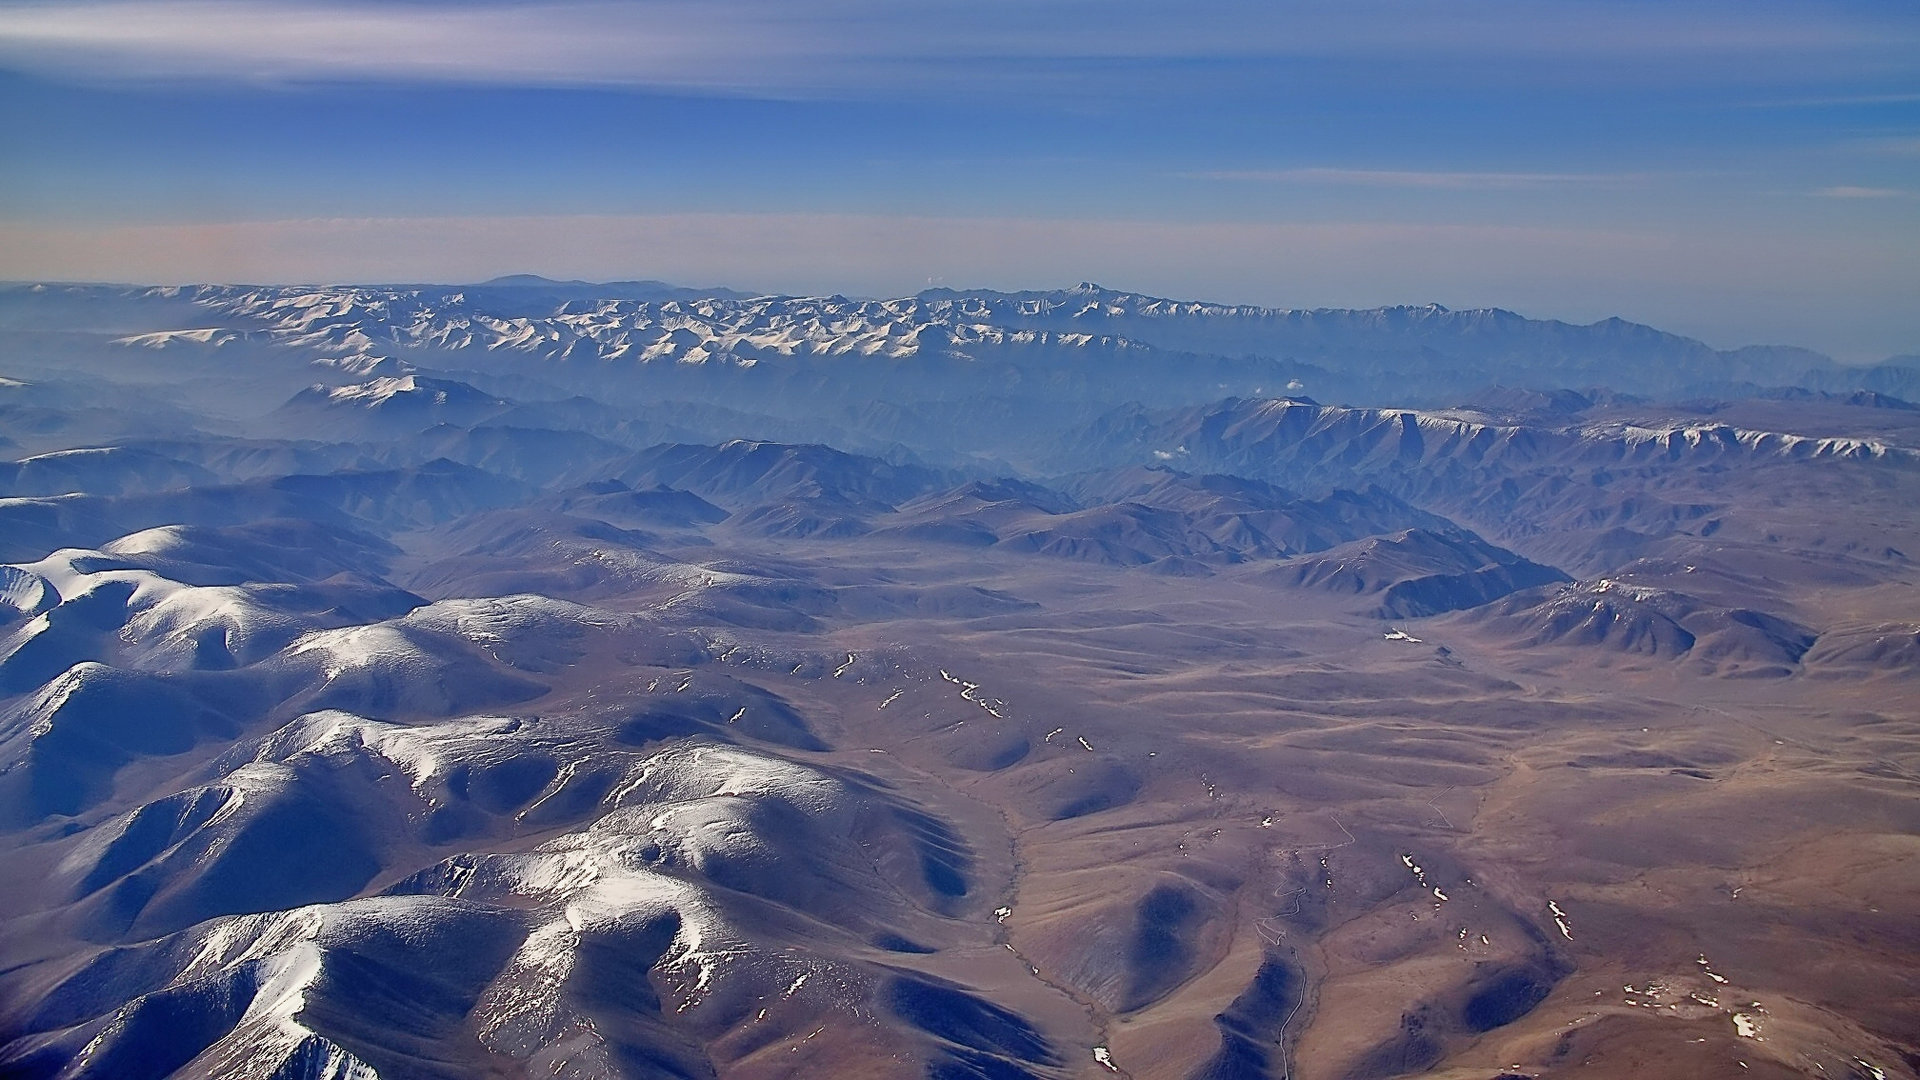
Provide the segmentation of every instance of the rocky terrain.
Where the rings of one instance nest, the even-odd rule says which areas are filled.
[[[1907,1077],[1920,1071],[1920,415],[1916,367],[1848,368],[1794,349],[1720,350],[1617,320],[1586,327],[1435,308],[1294,312],[1179,302],[1097,289],[851,300],[515,280],[468,287],[14,287],[0,299],[0,899],[0,1075],[37,1078],[930,1077]]]

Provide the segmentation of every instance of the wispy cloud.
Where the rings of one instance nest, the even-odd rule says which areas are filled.
[[[1685,72],[1688,58],[1774,56],[1784,65],[1819,56],[1896,55],[1920,43],[1915,21],[1799,15],[1775,5],[1645,5],[1625,16],[1614,3],[1566,0],[1547,18],[1523,0],[1425,5],[1379,0],[1196,0],[1177,6],[1153,0],[688,0],[451,3],[443,0],[380,4],[354,0],[0,0],[0,65],[92,78],[387,79],[550,85],[612,84],[771,93],[898,86],[904,82],[1004,76],[980,66],[1060,59],[1140,61],[1223,58],[1346,56],[1398,57],[1414,62],[1465,56],[1615,58],[1638,64],[1663,56]]]
[[[719,33],[691,4],[476,5],[460,10],[425,4],[388,5],[216,0],[83,0],[69,4],[29,4],[0,8],[0,55],[18,66],[137,78],[180,76],[275,81],[315,78],[479,81],[512,84],[582,84],[725,85],[740,81],[743,72],[774,62],[780,52],[819,51],[821,46],[799,35]]]
[[[1920,197],[1920,192],[1892,188],[1861,186],[1841,185],[1827,187],[1816,190],[1813,194],[1820,198],[1855,200],[1892,199],[1902,199]]]
[[[1821,96],[1750,102],[1746,107],[1760,109],[1834,108],[1864,107],[1920,103],[1920,93],[1876,93],[1872,94]]]
[[[1642,174],[1373,170],[1319,167],[1275,170],[1221,170],[1184,173],[1185,178],[1221,181],[1456,190],[1508,190],[1538,188],[1558,188],[1576,185],[1620,185],[1647,179]]]

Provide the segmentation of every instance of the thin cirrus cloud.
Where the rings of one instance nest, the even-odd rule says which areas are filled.
[[[1820,188],[1813,194],[1822,198],[1854,200],[1901,199],[1920,197],[1920,192],[1894,188],[1842,185]]]
[[[1182,173],[1183,178],[1219,181],[1449,190],[1487,190],[1548,189],[1575,186],[1620,186],[1645,181],[1646,175],[1635,174],[1385,170],[1309,167],[1273,170],[1216,170]]]
[[[653,4],[645,12],[605,5],[474,7],[459,11],[435,6],[169,0],[32,4],[0,8],[0,57],[12,66],[41,73],[124,78],[228,78],[252,81],[303,79],[474,81],[513,84],[584,84],[614,82],[661,85],[723,85],[740,80],[741,72],[774,62],[780,52],[808,51],[797,37],[719,34],[686,11]]]
[[[1177,6],[1151,0],[927,0],[913,4],[866,0],[565,0],[553,3],[376,3],[319,0],[30,0],[0,3],[0,66],[84,78],[378,79],[546,85],[624,85],[747,93],[876,92],[912,83],[980,85],[1006,79],[1008,69],[1051,61],[1166,61],[1333,57],[1400,57],[1418,62],[1471,56],[1632,62],[1642,78],[1650,57],[1683,72],[1704,61],[1772,57],[1777,67],[1858,64],[1861,57],[1897,58],[1920,41],[1913,24],[1827,14],[1814,17],[1785,3],[1680,5],[1568,0],[1543,16],[1536,5],[1507,0],[1445,5],[1373,0],[1200,0]]]

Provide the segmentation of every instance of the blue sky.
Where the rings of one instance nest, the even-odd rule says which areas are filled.
[[[589,278],[648,277],[767,290],[899,294],[931,284],[1045,288],[1087,279],[1171,295],[1295,306],[1438,302],[1585,321],[1617,313],[1729,345],[1785,340],[1857,360],[1920,350],[1920,6],[1909,3],[1425,2],[726,0],[336,3],[329,0],[0,0],[0,277],[137,280],[468,280],[517,270]]]

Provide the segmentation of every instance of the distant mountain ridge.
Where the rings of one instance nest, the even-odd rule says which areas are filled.
[[[1539,390],[1596,387],[1668,398],[1773,388],[1920,397],[1920,369],[1897,357],[1872,368],[1849,368],[1806,348],[1760,345],[1727,350],[1616,317],[1586,325],[1528,318],[1501,308],[1454,310],[1437,305],[1305,310],[1176,300],[1084,284],[1069,289],[1017,292],[939,289],[892,299],[745,294],[725,289],[686,289],[648,280],[599,284],[514,276],[474,285],[310,286],[43,286],[0,290],[0,327],[73,321],[75,306],[137,307],[175,325],[121,338],[128,345],[203,350],[247,342],[353,357],[389,355],[505,369],[519,359],[550,375],[556,367],[590,365],[598,375],[670,367],[715,370],[767,368],[753,377],[763,382],[796,376],[809,360],[881,366],[901,389],[954,363],[1022,392],[1086,396],[1090,377],[1141,384],[1137,399],[1160,398],[1183,381],[1196,384],[1192,399],[1301,390],[1329,399],[1421,404],[1469,383]],[[121,318],[93,318],[93,326],[125,325]],[[891,370],[910,359],[926,370]]]

